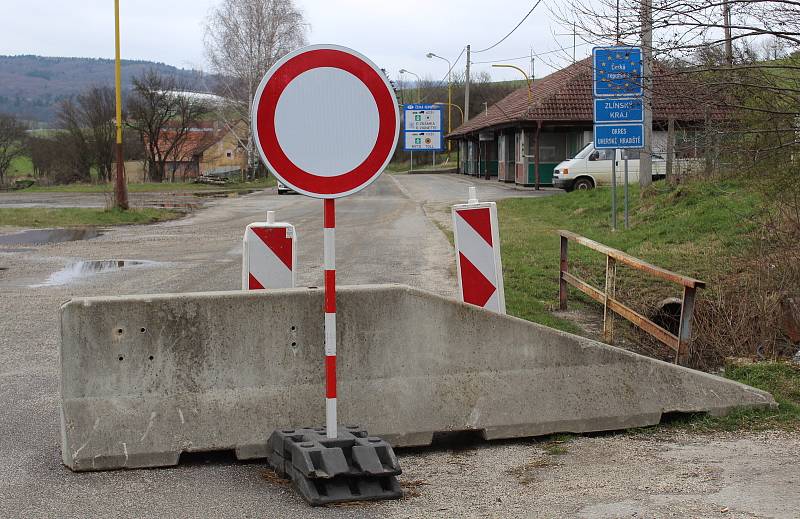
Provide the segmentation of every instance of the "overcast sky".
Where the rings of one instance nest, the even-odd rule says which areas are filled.
[[[403,67],[423,77],[441,79],[448,67],[442,60],[425,58],[427,51],[454,60],[467,43],[476,51],[490,46],[506,35],[533,6],[533,2],[526,0],[405,0],[399,3],[380,0],[296,0],[310,25],[309,43],[334,43],[351,47],[366,55],[395,78]],[[35,54],[48,56],[113,57],[113,0],[3,0],[4,19],[0,28],[0,54]],[[161,61],[175,66],[206,69],[202,41],[204,21],[216,0],[121,0],[122,58]],[[519,58],[534,53],[547,53],[536,59],[536,77],[541,76],[570,61],[571,50],[559,51],[559,46],[572,47],[572,35],[553,36],[565,32],[551,20],[544,1],[511,37],[490,51],[473,54],[473,62]],[[488,64],[475,63],[473,70],[487,70],[496,79],[520,78],[513,70],[494,69]],[[524,58],[508,61],[529,70],[531,60]],[[578,59],[590,53],[590,46],[578,46]],[[465,64],[462,56],[458,69]]]

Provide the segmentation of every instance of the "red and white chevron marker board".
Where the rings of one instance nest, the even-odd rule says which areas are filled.
[[[475,188],[469,187],[470,198],[468,203],[452,206],[454,236],[460,297],[462,301],[502,314],[506,313],[505,304],[498,223],[496,206],[494,202],[478,203]]]
[[[324,289],[326,437],[337,438],[336,382],[335,199],[353,194],[363,189],[377,179],[393,156],[399,135],[400,119],[396,96],[384,72],[365,56],[351,49],[336,45],[311,45],[289,53],[276,62],[265,74],[256,91],[252,105],[252,133],[262,161],[283,184],[304,195],[324,199]]]
[[[294,226],[288,223],[274,221],[274,211],[267,211],[267,222],[258,222],[250,224],[246,227],[243,244],[242,290],[249,290],[289,288],[295,287],[296,243],[296,234]]]

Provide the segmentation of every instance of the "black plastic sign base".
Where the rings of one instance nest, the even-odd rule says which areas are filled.
[[[303,498],[314,506],[350,501],[394,499],[402,497],[402,491],[396,476],[402,472],[391,445],[379,438],[368,436],[367,431],[357,426],[339,426],[337,439],[326,438],[326,429],[322,427],[316,428],[276,429],[271,435],[268,442],[268,459],[271,466],[280,476],[291,479]]]

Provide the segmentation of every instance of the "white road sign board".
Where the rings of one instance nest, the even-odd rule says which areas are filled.
[[[441,115],[442,111],[438,109],[417,110],[413,109],[406,109],[405,114],[405,131],[441,131]]]
[[[405,151],[441,151],[443,147],[442,110],[441,105],[431,104],[406,104],[404,108],[403,117],[404,115],[403,138]]]
[[[419,132],[408,131],[404,132],[406,150],[429,150],[437,151],[442,149],[442,133],[438,131]]]

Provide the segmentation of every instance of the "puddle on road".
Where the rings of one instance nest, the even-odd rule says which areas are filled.
[[[77,228],[73,229],[63,228],[55,228],[53,229],[36,229],[18,232],[4,235],[0,235],[0,245],[44,244],[83,240],[94,238],[104,234],[104,230],[95,228]]]
[[[80,261],[69,264],[64,268],[50,275],[48,279],[44,282],[39,284],[30,285],[31,288],[65,285],[78,280],[103,273],[117,272],[123,269],[152,266],[157,265],[157,262],[142,260],[99,260],[97,261]]]

